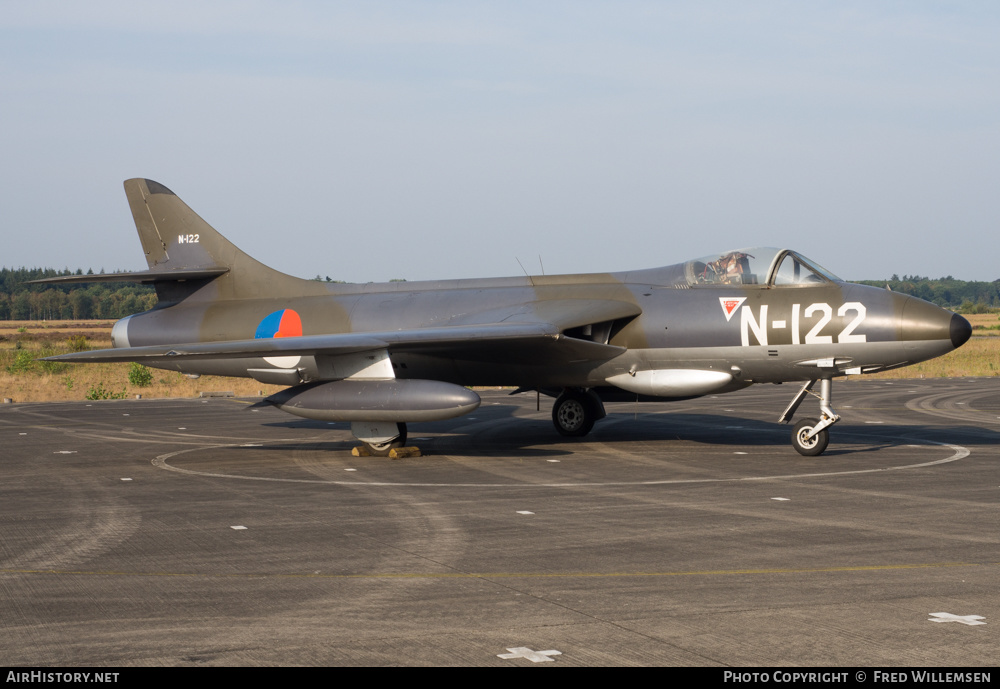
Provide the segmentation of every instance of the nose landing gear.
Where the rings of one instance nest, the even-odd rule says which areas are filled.
[[[796,451],[805,456],[817,456],[823,453],[829,444],[829,433],[827,429],[841,419],[831,407],[832,395],[832,378],[821,378],[819,395],[811,391],[816,382],[816,379],[806,382],[779,418],[779,423],[785,423],[789,421],[807,394],[811,394],[820,400],[821,419],[810,418],[799,421],[794,427],[791,438],[792,444]]]

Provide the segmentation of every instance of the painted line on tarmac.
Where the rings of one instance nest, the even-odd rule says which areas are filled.
[[[828,472],[815,472],[766,476],[686,479],[672,479],[640,481],[594,482],[499,483],[382,482],[368,481],[339,481],[319,479],[303,479],[251,476],[184,469],[170,464],[168,460],[183,454],[204,450],[239,447],[235,444],[215,445],[185,449],[157,456],[150,462],[156,467],[179,473],[204,477],[286,483],[319,484],[350,486],[399,487],[466,487],[489,488],[530,488],[648,486],[734,482],[752,482],[856,475],[921,468],[958,461],[970,455],[970,450],[962,446],[925,440],[924,446],[932,445],[950,449],[954,453],[942,459],[914,464],[855,470]]]
[[[405,579],[514,579],[623,578],[754,575],[815,574],[846,572],[867,572],[966,567],[996,567],[1000,562],[973,563],[953,562],[886,565],[868,565],[803,568],[757,568],[722,570],[703,570],[655,572],[507,572],[405,572],[342,574],[304,573],[208,573],[186,572],[151,572],[104,570],[10,569],[0,569],[0,575],[60,575],[83,576],[205,578],[240,579]]]

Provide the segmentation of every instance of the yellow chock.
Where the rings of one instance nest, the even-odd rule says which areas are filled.
[[[418,447],[404,447],[400,448],[395,448],[390,451],[388,456],[392,459],[399,459],[417,457],[421,457],[422,453]]]
[[[367,457],[371,456],[370,452],[369,452],[367,447],[363,446],[355,446],[351,452],[352,456],[359,457]]]

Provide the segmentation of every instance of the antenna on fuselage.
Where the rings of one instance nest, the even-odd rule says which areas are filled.
[[[515,256],[515,259],[528,279],[530,284],[534,286],[533,280],[532,278],[524,268],[523,264],[520,262],[519,258]]]

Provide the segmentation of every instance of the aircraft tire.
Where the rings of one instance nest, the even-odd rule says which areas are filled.
[[[590,397],[584,392],[567,391],[560,395],[553,405],[552,416],[553,422],[557,430],[561,435],[569,437],[582,437],[588,434],[596,421],[597,412]]]
[[[823,429],[811,439],[806,440],[805,437],[819,421],[818,419],[808,418],[799,421],[794,428],[791,437],[793,446],[798,453],[804,456],[817,456],[823,453],[827,447],[829,442],[829,433],[827,429]]]
[[[372,456],[384,457],[389,455],[389,452],[393,449],[404,447],[407,439],[407,428],[405,423],[397,423],[397,427],[400,433],[397,437],[387,442],[375,444],[375,443],[362,442]]]

